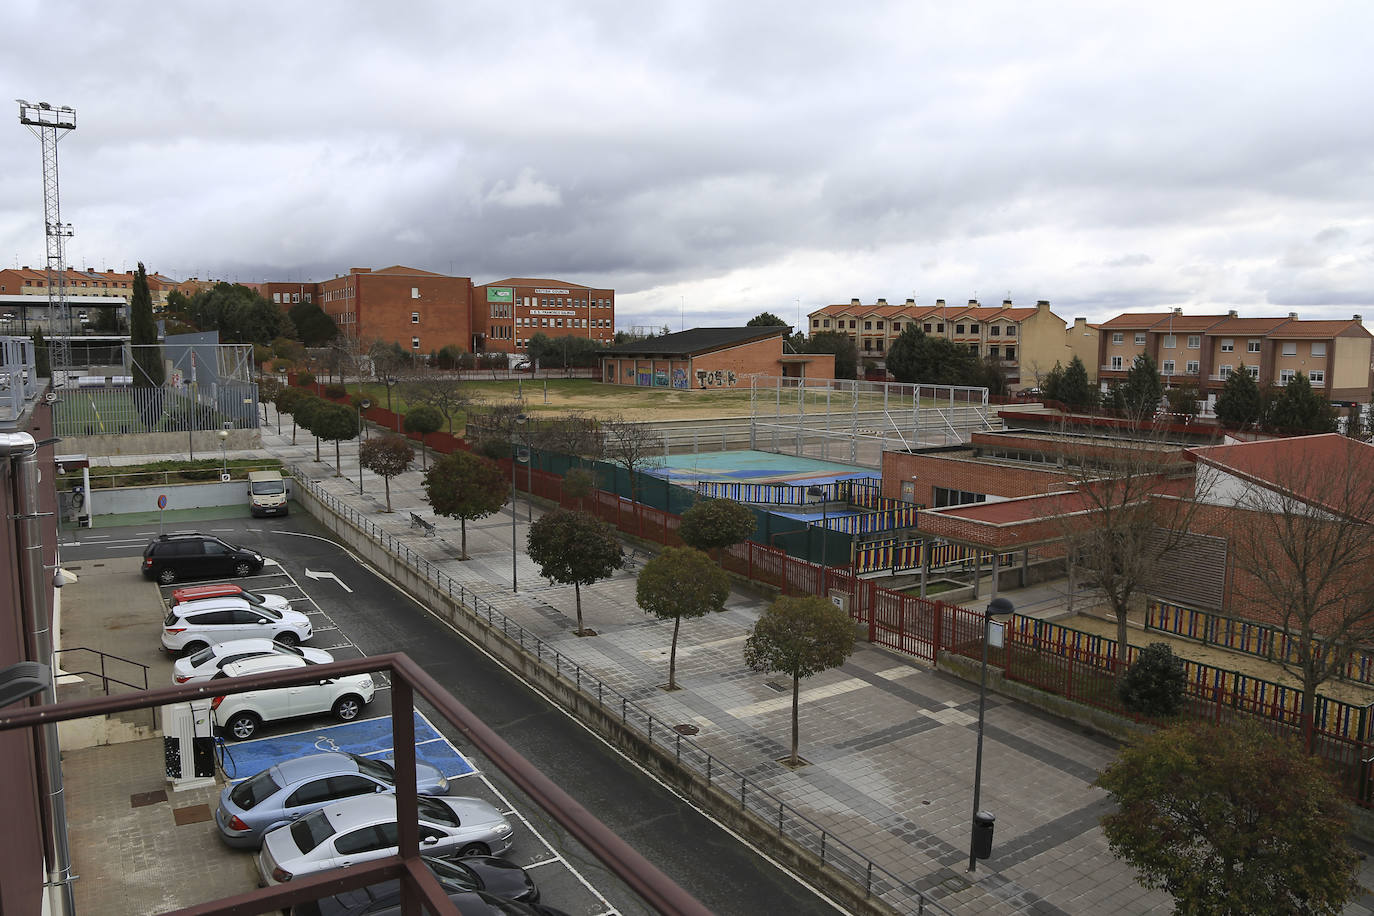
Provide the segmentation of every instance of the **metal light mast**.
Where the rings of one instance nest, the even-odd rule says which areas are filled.
[[[72,235],[72,226],[61,222],[60,213],[57,144],[60,139],[75,128],[75,110],[68,106],[54,107],[47,102],[32,103],[17,99],[19,106],[19,121],[41,140],[42,149],[46,246],[47,253],[46,278],[48,294],[49,357],[54,388],[66,383],[66,371],[70,368],[70,343],[72,328],[65,290],[64,240]],[[22,332],[27,333],[26,310],[20,307]]]

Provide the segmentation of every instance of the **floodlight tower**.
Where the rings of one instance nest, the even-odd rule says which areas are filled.
[[[48,292],[49,357],[54,388],[66,382],[66,372],[70,367],[70,342],[72,328],[65,292],[64,240],[72,235],[72,226],[61,222],[60,214],[57,142],[76,127],[74,109],[67,106],[55,107],[46,102],[30,103],[24,100],[16,100],[19,105],[19,121],[41,140],[42,149],[46,247],[47,254],[46,277]],[[21,329],[27,333],[26,310],[21,306]]]

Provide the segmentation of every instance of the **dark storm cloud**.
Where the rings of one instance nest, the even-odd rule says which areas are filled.
[[[70,34],[58,68],[44,42],[15,42],[0,67],[14,94],[78,108],[78,130],[61,144],[63,215],[77,226],[70,260],[120,267],[140,259],[165,272],[248,279],[315,278],[398,263],[490,280],[520,273],[616,287],[625,323],[735,323],[767,309],[785,317],[848,298],[1037,300],[1100,320],[1117,310],[1182,306],[1190,310],[1304,300],[1331,309],[1355,301],[1347,291],[1374,288],[1374,265],[1350,240],[1370,237],[1372,121],[1363,45],[1374,15],[1360,6],[1312,4],[1257,13],[1247,5],[1154,4],[1137,10],[1066,4],[948,7],[702,2],[651,4],[409,3],[397,8],[351,1],[320,8],[250,2],[226,6],[75,2],[54,7],[21,0],[0,14],[9,35]],[[43,257],[38,144],[15,123],[0,135],[0,257],[41,263]]]

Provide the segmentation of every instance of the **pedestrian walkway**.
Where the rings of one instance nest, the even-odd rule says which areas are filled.
[[[776,763],[790,750],[790,685],[785,677],[752,672],[743,662],[743,641],[767,602],[735,590],[724,613],[683,623],[677,660],[678,692],[665,692],[671,625],[644,614],[635,603],[635,574],[628,570],[582,590],[583,618],[596,637],[576,638],[573,588],[550,585],[522,552],[530,513],[523,493],[515,515],[517,592],[512,589],[511,509],[467,525],[469,560],[458,560],[459,522],[435,516],[437,538],[410,527],[410,509],[429,514],[418,469],[390,481],[394,513],[386,515],[380,480],[367,473],[360,494],[355,446],[343,456],[342,478],[328,462],[316,463],[308,433],[291,440],[266,431],[264,449],[318,481],[329,493],[359,510],[450,576],[664,722],[696,725],[698,745],[956,914],[1162,914],[1172,912],[1171,897],[1139,887],[1131,870],[1112,856],[1098,823],[1111,804],[1093,780],[1114,757],[1116,743],[1001,696],[988,696],[980,807],[997,816],[992,856],[968,874],[978,693],[975,686],[880,648],[862,643],[844,666],[804,680],[801,693],[800,753],[810,764],[794,771]],[[1041,587],[1023,596],[1038,615],[1052,615],[1053,589]],[[1352,916],[1374,913],[1368,894],[1345,911]]]

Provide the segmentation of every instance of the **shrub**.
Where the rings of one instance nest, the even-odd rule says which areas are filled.
[[[328,384],[324,390],[325,396],[331,399],[338,400],[345,398],[347,395],[347,391],[344,385],[340,384]]]
[[[312,386],[315,382],[315,375],[308,371],[302,371],[296,375],[296,385],[299,387],[307,387]]]
[[[1118,695],[1126,709],[1134,713],[1155,717],[1165,717],[1175,715],[1183,705],[1187,680],[1182,659],[1176,657],[1166,643],[1152,643],[1140,652],[1135,662],[1120,679],[1117,689]]]

